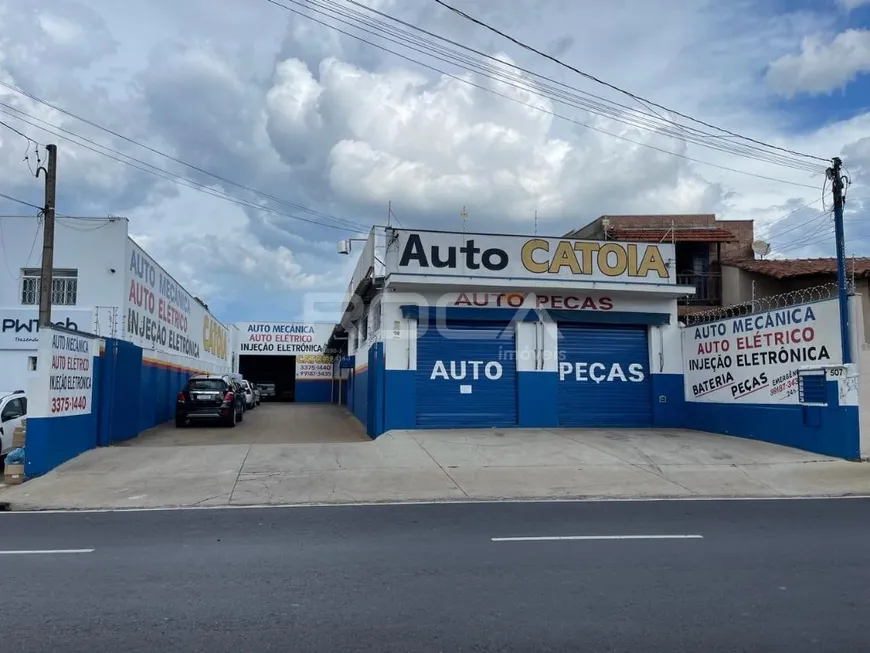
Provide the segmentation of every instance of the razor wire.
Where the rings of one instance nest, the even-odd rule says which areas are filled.
[[[836,283],[829,283],[807,288],[797,289],[784,293],[756,298],[747,302],[709,309],[685,315],[682,319],[686,326],[693,326],[726,319],[749,316],[755,314],[784,309],[802,304],[832,299],[838,296]],[[854,280],[850,278],[847,282],[847,294],[854,294]]]

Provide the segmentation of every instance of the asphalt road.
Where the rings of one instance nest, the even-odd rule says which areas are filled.
[[[0,513],[0,551],[93,550],[87,553],[0,553],[0,628],[4,648],[17,651],[111,652],[200,651],[209,653],[251,651],[489,652],[616,651],[815,653],[869,650],[870,646],[870,499],[837,500],[483,504],[58,514]],[[692,534],[684,539],[597,539],[496,541],[492,538]]]

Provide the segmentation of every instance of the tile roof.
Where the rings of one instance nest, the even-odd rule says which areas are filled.
[[[612,227],[607,230],[608,238],[616,240],[642,242],[734,242],[739,239],[730,230],[716,227],[706,228],[695,227],[691,228],[647,228],[625,227]]]
[[[751,260],[735,260],[723,261],[723,264],[739,268],[751,272],[779,279],[798,277],[803,276],[836,275],[836,258],[816,258],[815,259]],[[851,258],[846,261],[846,273],[861,277],[870,276],[870,258]]]

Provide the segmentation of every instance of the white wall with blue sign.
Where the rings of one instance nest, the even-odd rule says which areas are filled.
[[[859,419],[859,369],[857,365],[842,366],[843,361],[837,298],[783,307],[684,327],[682,337],[685,365],[685,425],[689,428],[762,440],[849,459],[858,459],[861,454]],[[850,315],[861,316],[860,297],[851,298]],[[864,335],[853,329],[853,350],[859,350]]]
[[[41,475],[63,462],[97,445],[97,430],[96,389],[100,379],[98,368],[104,341],[92,335],[59,328],[42,328],[38,336],[38,374],[29,380],[28,391],[27,433],[25,451],[25,473],[28,477]]]
[[[856,366],[842,366],[836,300],[830,300],[683,328],[677,320],[677,300],[695,291],[676,282],[672,244],[580,241],[558,238],[387,229],[383,287],[366,312],[351,319],[348,331],[354,370],[348,381],[348,404],[374,437],[391,429],[548,427],[638,428],[688,428],[759,439],[846,458],[857,458],[862,450],[858,425],[859,377]],[[375,269],[362,260],[357,268]],[[852,330],[858,344],[864,338]]]

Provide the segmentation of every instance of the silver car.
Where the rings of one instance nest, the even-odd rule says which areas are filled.
[[[254,389],[253,385],[247,380],[242,380],[241,385],[244,391],[246,409],[252,409],[258,405],[256,401]]]

